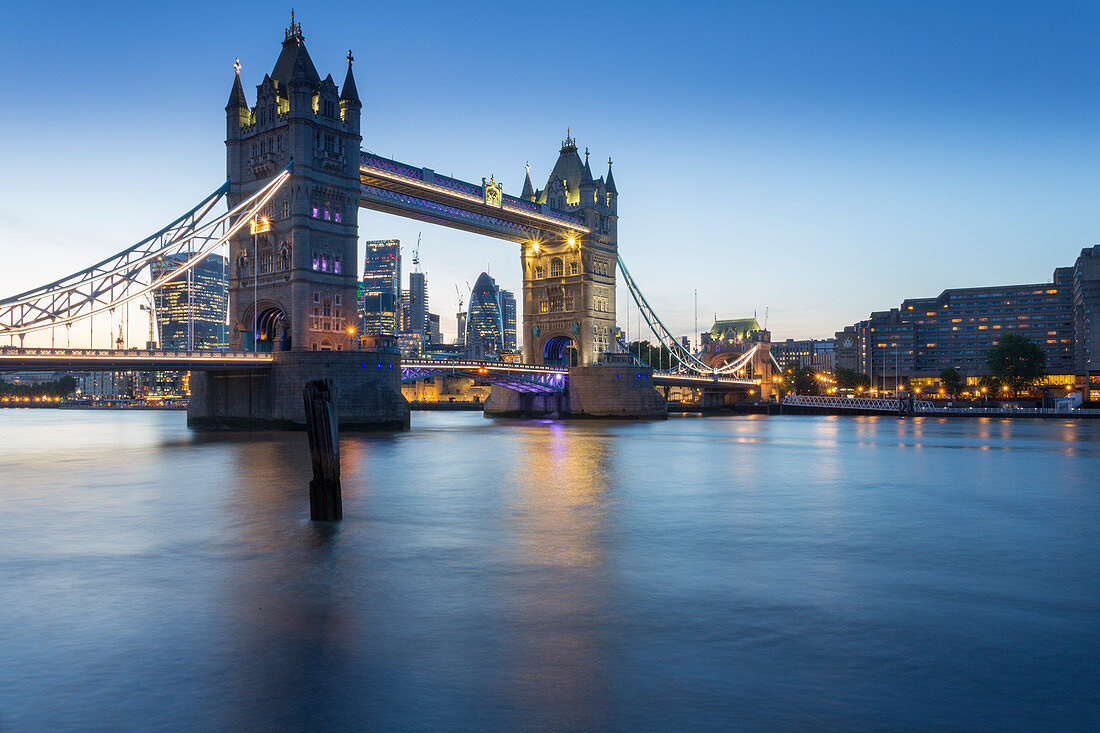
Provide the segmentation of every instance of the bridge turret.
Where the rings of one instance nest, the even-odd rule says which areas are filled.
[[[534,202],[536,199],[536,193],[533,187],[530,176],[530,166],[528,162],[525,167],[526,168],[525,179],[521,195],[523,199]]]
[[[582,207],[590,207],[598,203],[596,195],[598,187],[598,183],[594,180],[589,163],[589,152],[586,147],[585,154],[584,166],[582,170],[579,191],[579,202]]]
[[[359,98],[353,74],[352,68],[354,57],[350,48],[347,55],[348,67],[339,100],[341,117],[345,124],[353,125],[357,131],[360,127],[360,117],[362,104]]]
[[[242,157],[242,139],[245,129],[250,123],[251,113],[245,93],[240,78],[241,65],[238,57],[234,62],[235,74],[234,80],[225,110],[226,114],[227,177],[231,178],[240,170]]]
[[[238,58],[234,63],[235,73],[234,80],[225,110],[227,115],[227,139],[239,139],[241,135],[241,130],[250,123],[250,110],[240,77],[241,66]]]
[[[606,192],[608,196],[607,205],[612,212],[616,211],[617,205],[617,196],[618,194],[612,171],[612,160],[609,156],[608,161],[608,172],[606,177],[605,186]]]

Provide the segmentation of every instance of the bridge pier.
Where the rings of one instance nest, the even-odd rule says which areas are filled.
[[[329,352],[291,351],[275,353],[272,368],[265,373],[249,370],[216,370],[191,372],[191,397],[188,409],[188,426],[203,429],[249,430],[254,429],[298,430],[307,427],[302,395],[305,385],[316,380],[327,379],[334,385],[339,426],[342,430],[402,430],[410,427],[409,407],[400,390],[399,355],[380,352],[352,351]]]
[[[491,394],[484,406],[484,415],[491,417],[611,418],[626,419],[667,419],[667,402],[653,384],[653,372],[652,368],[629,365],[600,365],[569,368],[564,392],[550,395],[523,394],[500,386],[493,386]]]

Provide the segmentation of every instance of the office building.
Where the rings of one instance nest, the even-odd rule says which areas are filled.
[[[1087,316],[1099,282],[1092,257],[1100,255],[1096,247],[1084,250],[1075,267],[1056,268],[1050,282],[1016,285],[950,289],[933,298],[906,299],[898,308],[871,313],[869,318],[836,333],[836,364],[870,376],[873,385],[891,388],[897,382],[910,382],[918,386],[933,385],[944,368],[955,368],[972,383],[988,373],[985,356],[1003,333],[1020,334],[1038,345],[1046,353],[1047,371],[1054,383],[1070,383],[1083,362],[1091,337]]]
[[[414,272],[410,274],[409,291],[409,332],[418,332],[425,335],[427,331],[428,301],[428,295],[426,285],[426,273]]]
[[[484,271],[477,279],[471,292],[466,327],[466,349],[488,357],[506,350],[506,346],[503,315],[499,288],[494,279]]]
[[[1074,364],[1076,373],[1085,374],[1100,370],[1100,358],[1094,358],[1092,331],[1093,321],[1091,315],[1094,310],[1100,315],[1100,244],[1082,250],[1073,268],[1072,307],[1075,339]]]
[[[427,320],[425,338],[426,345],[437,345],[442,344],[443,340],[440,325],[440,315],[428,312],[427,316]]]
[[[396,335],[400,330],[398,316],[401,275],[400,240],[372,240],[366,242],[362,282],[359,297],[360,329],[361,334],[373,334]]]
[[[499,289],[503,331],[503,344],[504,350],[509,352],[516,351],[517,347],[516,306],[516,300],[514,295],[511,291]]]
[[[227,260],[220,255],[210,254],[191,270],[191,274],[181,273],[159,287],[153,295],[161,349],[221,349],[227,346],[226,318],[228,299]],[[188,261],[186,254],[153,261],[151,268],[154,281]]]
[[[835,364],[835,339],[788,339],[782,342],[771,342],[771,354],[783,370],[791,366],[800,367],[808,367],[818,371],[833,371]]]

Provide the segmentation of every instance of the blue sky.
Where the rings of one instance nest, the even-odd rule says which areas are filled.
[[[474,181],[492,173],[516,194],[528,159],[536,185],[543,185],[567,126],[598,163],[613,155],[620,198],[620,253],[658,311],[678,334],[692,331],[692,291],[699,292],[699,323],[769,310],[773,338],[824,336],[877,310],[950,287],[1041,281],[1099,239],[1100,99],[1100,5],[1093,3],[561,3],[296,3],[295,7],[318,71],[341,80],[347,48],[355,50],[357,87],[364,102],[364,148]],[[21,5],[4,10],[9,33],[0,53],[7,85],[0,126],[5,173],[0,184],[0,294],[11,294],[85,266],[154,232],[224,180],[224,111],[237,55],[249,96],[277,56],[290,8],[244,3]],[[429,277],[431,304],[449,338],[454,335],[455,282],[472,281],[488,265],[503,287],[519,289],[518,253],[513,245],[363,210],[360,239],[397,237],[411,245],[423,231],[421,256]]]

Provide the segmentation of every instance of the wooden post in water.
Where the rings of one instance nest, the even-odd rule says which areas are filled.
[[[309,382],[304,389],[304,396],[307,430],[312,461],[313,477],[310,483],[310,512],[312,521],[334,521],[342,519],[342,500],[341,496],[338,422],[332,382],[326,379]]]

